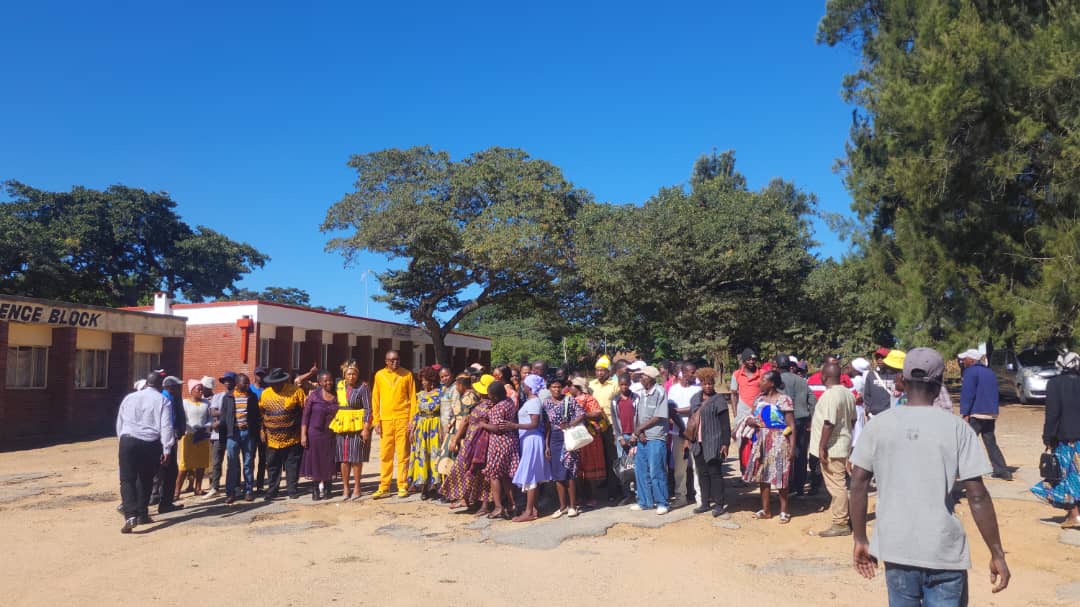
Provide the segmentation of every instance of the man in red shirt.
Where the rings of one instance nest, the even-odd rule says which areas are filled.
[[[740,357],[742,366],[733,373],[730,387],[738,406],[732,408],[735,417],[732,426],[736,426],[745,417],[753,415],[754,404],[760,392],[760,382],[764,372],[758,365],[759,360],[757,355],[751,348],[745,348]],[[740,467],[744,470],[749,458],[752,441],[747,439],[741,439],[740,446]]]
[[[807,381],[816,398],[819,400],[827,389],[822,378],[821,369],[808,377]],[[853,389],[854,385],[850,377],[846,374],[841,374],[841,384],[848,389]],[[839,364],[839,358],[834,355],[827,355],[822,362],[822,367],[829,364]]]

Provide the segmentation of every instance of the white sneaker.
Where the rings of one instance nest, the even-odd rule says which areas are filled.
[[[656,510],[656,514],[662,516],[662,515],[666,515],[669,511],[668,507],[663,506],[659,506]]]
[[[211,488],[203,497],[204,500],[208,500],[213,498],[217,496],[219,492],[215,489]]]
[[[560,518],[565,514],[567,514],[567,511],[561,510],[556,510],[551,516],[552,519],[556,519]]]
[[[634,511],[642,511],[644,508],[640,505],[636,503],[633,503],[629,508],[629,510]]]
[[[567,516],[571,518],[575,517],[579,515],[579,511],[577,509],[573,508],[569,508],[567,511]]]

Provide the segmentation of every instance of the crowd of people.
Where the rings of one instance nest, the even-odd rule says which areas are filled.
[[[964,369],[958,417],[944,382],[944,361],[938,352],[921,347],[907,352],[883,349],[845,363],[831,355],[809,376],[806,362],[786,354],[764,361],[747,348],[727,383],[722,371],[688,362],[653,365],[599,357],[593,378],[538,362],[485,369],[476,363],[459,374],[433,365],[415,373],[401,368],[399,353],[391,351],[369,385],[355,361],[346,361],[339,375],[320,369],[295,377],[281,369],[256,369],[254,381],[233,372],[188,381],[154,372],[123,400],[117,420],[124,533],[150,521],[149,506],[156,504],[161,514],[176,509],[185,490],[202,496],[207,467],[211,497],[223,491],[226,503],[278,498],[283,471],[285,496],[300,497],[300,477],[308,478],[312,500],[335,499],[334,482],[341,477],[341,501],[360,500],[363,465],[369,459],[374,435],[379,435],[379,481],[371,499],[415,494],[482,517],[525,523],[542,517],[576,517],[602,502],[664,515],[677,506],[727,519],[725,464],[731,449],[738,459],[738,484],[760,490],[760,506],[753,518],[774,519],[772,493],[777,493],[779,525],[791,522],[790,500],[827,490],[832,525],[815,533],[818,537],[854,536],[856,570],[869,577],[883,561],[892,604],[907,604],[904,593],[916,589],[920,599],[966,595],[969,560],[965,534],[952,509],[964,494],[992,555],[991,574],[998,592],[1009,580],[993,507],[982,480],[984,474],[1011,481],[1011,473],[993,435],[999,406],[996,379],[975,350],[958,355]],[[1031,491],[1068,513],[1063,527],[1080,527],[1080,408],[1080,356],[1071,353],[1058,360],[1064,373],[1049,383],[1044,441],[1060,464],[1061,478],[1044,480]],[[866,532],[868,495],[877,490],[876,524],[872,539]],[[556,507],[541,513],[539,492],[550,483]]]

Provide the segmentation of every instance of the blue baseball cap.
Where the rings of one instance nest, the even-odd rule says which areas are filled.
[[[227,380],[235,381],[237,376],[236,372],[230,371],[226,371],[218,380],[219,382],[223,382]]]

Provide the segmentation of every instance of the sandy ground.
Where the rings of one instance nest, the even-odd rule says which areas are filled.
[[[665,517],[613,508],[590,511],[573,520],[546,520],[528,525],[481,521],[412,498],[342,504],[339,500],[312,503],[309,498],[234,505],[185,497],[185,510],[163,516],[129,536],[120,534],[115,438],[0,454],[0,535],[3,539],[2,605],[109,604],[201,605],[226,600],[242,605],[381,604],[595,604],[599,602],[683,604],[750,599],[797,599],[800,605],[881,605],[886,603],[883,576],[863,581],[850,566],[851,538],[820,539],[808,533],[829,526],[828,514],[815,512],[828,501],[815,499],[796,502],[792,524],[751,520],[758,495],[728,487],[733,516],[729,522],[692,514],[684,507]],[[972,605],[1080,605],[1080,531],[1059,531],[1060,513],[1036,501],[1026,490],[1036,479],[1042,408],[1013,406],[1004,409],[997,436],[1010,464],[1019,468],[1013,483],[989,479],[1014,580],[1006,593],[990,595],[987,570],[988,554],[963,503],[958,509],[972,544]],[[370,492],[375,466],[370,463],[364,472]]]

